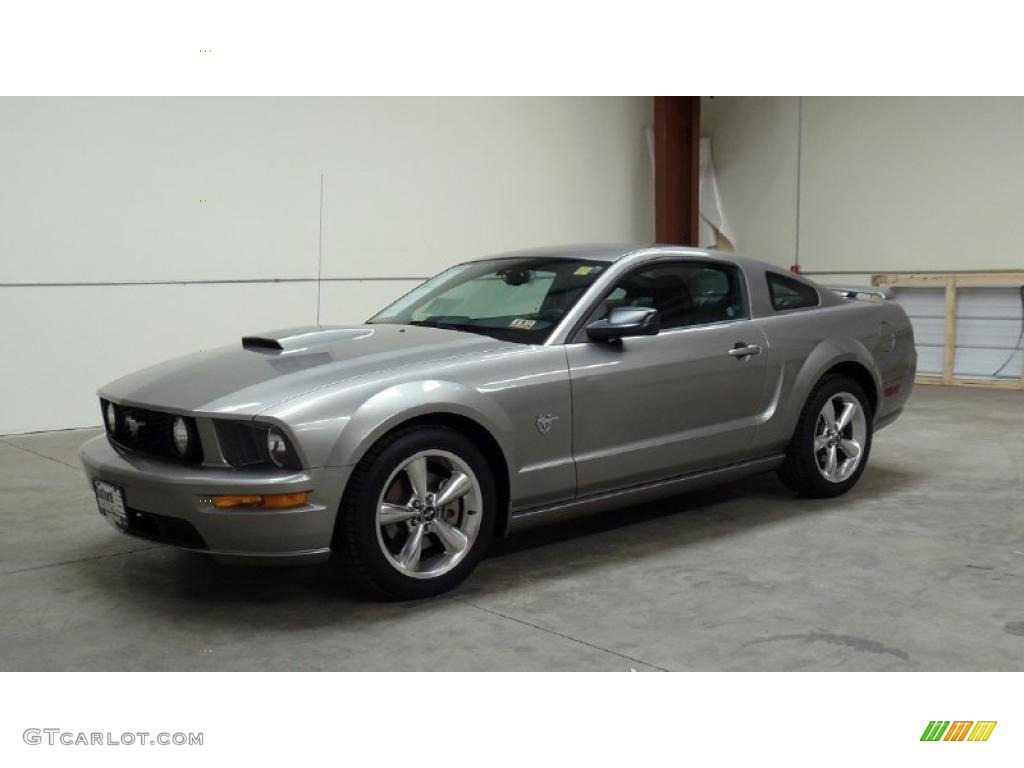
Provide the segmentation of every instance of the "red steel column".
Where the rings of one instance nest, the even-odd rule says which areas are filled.
[[[660,243],[697,246],[698,242],[699,161],[700,122],[700,96],[654,96],[655,191],[655,239]]]

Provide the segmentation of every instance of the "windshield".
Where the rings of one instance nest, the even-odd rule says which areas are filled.
[[[523,257],[485,260],[458,265],[427,281],[372,318],[369,323],[423,325],[485,334],[503,340],[532,344],[543,343],[565,315],[607,266],[602,262],[544,257],[528,258]]]

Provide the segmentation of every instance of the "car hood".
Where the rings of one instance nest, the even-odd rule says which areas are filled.
[[[99,394],[114,401],[163,410],[200,413],[254,415],[284,401],[329,384],[399,368],[510,347],[510,343],[471,333],[425,327],[378,324],[342,327],[302,327],[243,337],[240,344],[195,353],[156,365],[121,378],[101,388]]]

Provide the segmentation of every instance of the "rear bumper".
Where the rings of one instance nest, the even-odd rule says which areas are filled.
[[[301,563],[327,560],[335,518],[351,468],[323,468],[298,471],[282,470],[238,470],[226,467],[187,466],[117,451],[103,434],[85,443],[79,451],[91,488],[96,478],[121,487],[130,523],[125,533],[191,550],[207,552],[221,559],[265,563],[281,562]],[[310,491],[309,503],[290,509],[222,508],[213,507],[211,496],[222,494],[251,494],[290,493]]]

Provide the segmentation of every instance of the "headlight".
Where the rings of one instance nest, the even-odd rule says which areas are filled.
[[[273,425],[241,420],[215,419],[214,423],[217,439],[224,457],[231,466],[237,467],[301,469],[302,465],[295,450],[283,429]]]
[[[289,449],[286,439],[280,432],[273,428],[267,429],[267,448],[270,459],[276,466],[281,467],[286,466]]]
[[[116,432],[116,411],[115,406],[111,403],[107,401],[104,411],[104,417],[108,431],[112,434]]]
[[[189,441],[190,437],[188,427],[183,417],[178,416],[173,420],[172,431],[172,437],[174,448],[180,456],[185,456],[189,448]]]

